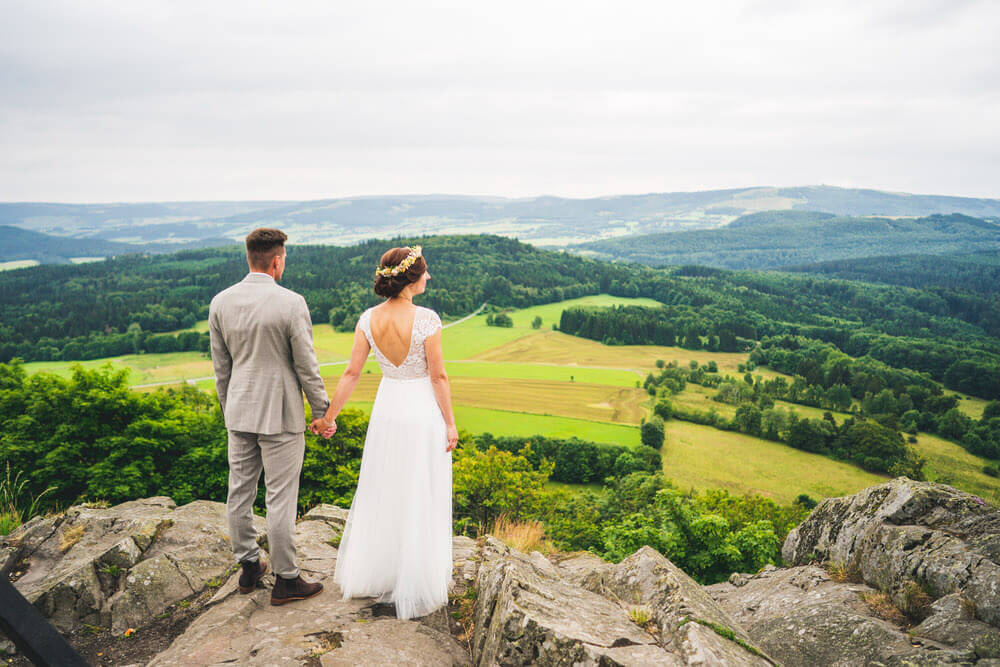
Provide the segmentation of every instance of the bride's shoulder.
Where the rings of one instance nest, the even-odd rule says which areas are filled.
[[[441,326],[441,320],[437,312],[432,309],[418,305],[418,310],[424,327],[421,327],[431,333],[439,327]]]

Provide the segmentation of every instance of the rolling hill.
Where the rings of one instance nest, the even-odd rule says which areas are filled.
[[[569,250],[599,259],[632,261],[654,266],[693,264],[732,269],[764,269],[875,255],[963,253],[1000,250],[1000,223],[959,214],[936,214],[919,218],[902,218],[835,216],[825,212],[771,211],[740,217],[727,226],[719,229],[654,234],[620,239],[610,239],[571,246]]]
[[[308,201],[169,202],[129,204],[0,203],[0,223],[55,235],[138,243],[155,242],[199,242],[217,236],[239,241],[254,226],[278,226],[286,230],[297,244],[316,243],[345,245],[366,239],[404,235],[492,233],[527,240],[536,245],[557,247],[609,238],[721,227],[744,215],[770,210],[821,211],[837,216],[869,216],[874,215],[911,217],[957,213],[979,217],[1000,217],[1000,200],[900,193],[821,186],[798,187],[754,187],[694,192],[674,192],[575,199],[549,196],[518,198],[446,195],[410,195],[337,198]]]

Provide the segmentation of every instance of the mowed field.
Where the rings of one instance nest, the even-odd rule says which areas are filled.
[[[760,493],[782,504],[790,504],[802,492],[816,499],[850,494],[869,486],[883,482],[886,478],[864,471],[855,466],[751,436],[671,419],[667,424],[665,442],[662,452],[664,474],[683,488],[725,488],[735,493]]]
[[[716,362],[720,373],[742,379],[737,367],[747,361],[747,354],[710,352],[660,346],[610,346],[551,330],[563,309],[576,305],[607,306],[617,304],[657,305],[653,301],[599,295],[509,312],[515,324],[510,328],[489,327],[483,314],[445,328],[443,342],[458,427],[471,432],[520,437],[538,435],[641,446],[638,424],[649,414],[649,395],[639,387],[648,372],[656,372],[657,359],[682,364]],[[665,475],[684,488],[726,488],[737,493],[760,493],[786,504],[803,492],[815,498],[848,494],[885,479],[855,467],[754,437],[674,420],[668,422],[663,454]],[[83,362],[85,368],[108,364],[129,371],[130,382],[143,392],[187,382],[214,394],[211,360],[199,352],[126,356]],[[983,462],[952,443],[921,434],[917,449],[928,458],[928,474],[995,500],[1000,492],[1000,482],[981,473]],[[314,342],[327,390],[332,392],[350,354],[354,333],[337,332],[327,325],[314,326]],[[718,391],[691,384],[673,400],[678,406],[732,416],[736,408],[710,399]],[[348,406],[370,411],[381,374],[376,363],[370,359]],[[29,372],[49,371],[67,376],[72,365],[67,362],[26,363]],[[820,418],[824,411],[779,401],[777,405],[807,417]],[[959,405],[972,416],[986,403],[965,397]],[[781,374],[759,367],[752,373],[767,378]],[[536,316],[543,320],[540,329],[530,327]],[[193,329],[205,330],[206,322],[199,322]],[[838,423],[848,415],[833,413]]]

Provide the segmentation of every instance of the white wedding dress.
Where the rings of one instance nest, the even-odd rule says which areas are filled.
[[[357,325],[373,349],[383,375],[374,401],[362,455],[358,484],[340,541],[333,579],[342,589],[342,599],[378,596],[378,602],[394,602],[397,618],[408,619],[425,615],[446,604],[452,572],[452,455],[447,448],[446,425],[434,395],[428,372],[424,341],[442,327],[436,312],[417,305],[408,355],[398,367],[386,359],[373,340],[370,323],[371,308],[362,314]]]

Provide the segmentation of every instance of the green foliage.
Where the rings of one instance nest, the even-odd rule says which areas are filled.
[[[641,511],[625,514],[621,520],[607,523],[601,533],[604,558],[617,562],[644,545],[653,546],[701,583],[713,583],[724,580],[734,571],[757,572],[764,564],[773,562],[779,555],[780,542],[771,519],[760,518],[762,501],[751,498],[741,501],[721,492],[710,492],[705,497],[682,492],[668,485],[656,491],[653,501]]]
[[[546,460],[536,471],[529,460],[532,446],[527,444],[516,454],[502,451],[493,446],[484,451],[471,447],[457,447],[453,463],[453,493],[456,530],[474,526],[480,531],[492,524],[501,513],[514,521],[532,517],[537,514],[542,501],[544,485],[553,471],[554,465]]]
[[[472,437],[472,444],[483,452],[490,447],[512,453],[519,453],[526,444],[530,444],[530,449],[523,454],[535,470],[541,469],[547,460],[554,465],[551,477],[553,481],[582,484],[602,481],[609,476],[623,476],[632,472],[643,471],[655,472],[661,469],[662,463],[658,453],[649,449],[587,441],[576,438],[560,439],[537,435],[528,437],[495,437],[489,432]]]
[[[670,419],[673,413],[672,403],[667,398],[659,399],[654,406],[653,411],[655,415],[665,421]]]
[[[542,319],[540,316],[536,316],[532,321],[531,325],[533,329],[537,330],[541,328],[542,324]]]
[[[5,465],[4,477],[0,478],[0,536],[8,534],[36,515],[43,497],[51,491],[51,487],[33,496],[26,492],[27,478],[22,478],[22,472],[13,473],[9,461]]]
[[[76,365],[69,379],[43,373],[28,377],[19,363],[0,366],[0,464],[14,471],[13,495],[20,513],[26,517],[38,510],[66,506],[88,498],[117,503],[148,496],[168,495],[181,505],[195,499],[226,500],[228,483],[227,434],[216,399],[192,387],[147,393],[132,392],[127,385],[126,372],[107,365],[90,371]],[[300,499],[303,508],[319,502],[349,503],[356,482],[360,453],[367,422],[361,413],[347,410],[338,421],[338,433],[329,442],[308,433]],[[263,505],[263,486],[256,504]],[[30,469],[30,477],[17,477]]]
[[[641,440],[643,444],[653,449],[658,450],[662,448],[665,435],[665,427],[663,419],[659,416],[655,416],[643,423],[640,429],[641,435]]]
[[[508,314],[501,312],[492,316],[492,320],[488,315],[487,321],[487,325],[505,328],[509,328],[513,327],[513,320]]]

